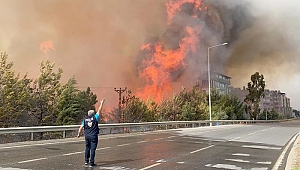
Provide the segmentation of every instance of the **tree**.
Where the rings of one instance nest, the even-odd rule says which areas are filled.
[[[125,107],[123,111],[125,116],[125,121],[128,122],[144,122],[148,121],[149,114],[149,110],[145,102],[138,98],[133,98],[128,102],[126,107]]]
[[[211,104],[212,110],[212,120],[224,120],[228,118],[228,116],[225,111],[225,104],[227,99],[225,94],[221,94],[220,92],[213,88],[211,91],[211,96],[212,106]]]
[[[299,111],[300,113],[300,111],[293,109],[293,112],[297,118],[298,117],[300,116]]]
[[[225,95],[224,98],[224,111],[228,117],[227,118],[227,119],[232,120],[243,120],[244,118],[243,113],[244,115],[245,108],[244,103],[240,101],[238,97],[237,96],[232,94],[233,95]]]
[[[251,75],[251,82],[248,83],[248,85],[247,89],[249,92],[244,100],[245,101],[247,105],[245,109],[246,113],[248,113],[249,114],[251,119],[255,119],[259,118],[257,117],[260,111],[259,108],[259,104],[261,97],[264,97],[264,91],[265,85],[264,76],[258,72],[254,73],[256,74]]]
[[[163,119],[168,121],[171,120],[175,121],[187,120],[185,121],[192,120],[206,120],[208,117],[208,109],[206,100],[206,96],[199,88],[195,87],[194,87],[189,91],[184,88],[177,94],[176,94],[170,99],[166,99],[161,103],[159,107],[160,113]]]
[[[80,118],[84,118],[86,115],[88,110],[95,110],[95,105],[98,101],[97,100],[97,95],[96,95],[92,92],[90,87],[86,87],[88,88],[84,91],[78,91],[77,96],[78,102],[80,103],[82,111],[78,117]]]
[[[19,78],[19,74],[15,75],[15,72],[12,70],[13,62],[7,62],[8,55],[5,53],[1,53],[0,58],[1,56],[0,63],[0,119],[0,127],[4,127],[15,126],[25,125],[25,123],[21,121],[21,117],[28,109],[29,105],[27,103],[30,97],[29,86],[31,80],[27,78],[27,74],[21,79]]]
[[[32,118],[36,119],[35,124],[38,125],[52,125],[56,123],[57,115],[58,115],[56,105],[56,100],[59,95],[60,95],[61,91],[61,84],[60,82],[61,76],[63,72],[62,68],[58,68],[57,74],[53,71],[55,64],[50,62],[49,60],[45,60],[47,61],[42,61],[40,64],[40,74],[38,78],[34,80],[32,90],[32,100],[33,98],[31,112]]]
[[[78,123],[78,117],[82,111],[81,105],[77,97],[77,94],[79,90],[75,88],[76,82],[76,81],[74,77],[70,79],[69,79],[66,85],[62,86],[62,89],[60,94],[57,99],[56,104],[57,102],[56,108],[58,113],[57,118],[57,124],[60,125],[69,125]]]

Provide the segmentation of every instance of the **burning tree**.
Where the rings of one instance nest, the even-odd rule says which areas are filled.
[[[237,16],[244,16],[247,11],[239,5],[234,9],[226,5],[224,1],[185,0],[184,0],[169,0],[165,3],[167,18],[167,28],[161,37],[153,37],[152,42],[147,43],[142,46],[137,63],[138,67],[138,75],[142,82],[137,90],[136,95],[143,100],[152,99],[156,102],[162,102],[163,97],[171,97],[174,91],[179,91],[182,86],[190,88],[195,84],[195,80],[199,81],[203,79],[204,72],[207,62],[207,55],[206,51],[208,46],[220,42],[231,42],[246,26],[248,22],[248,18],[244,17],[245,23],[241,23]],[[213,71],[218,72],[222,72],[222,65],[226,57],[219,58],[218,56],[223,54],[216,53],[212,59],[214,67]]]
[[[251,75],[251,82],[248,83],[248,85],[247,89],[249,92],[244,100],[246,103],[247,104],[246,109],[245,108],[247,114],[249,114],[251,119],[257,119],[260,110],[259,109],[259,105],[261,97],[264,97],[264,91],[265,85],[264,76],[258,72],[254,73],[256,74]]]

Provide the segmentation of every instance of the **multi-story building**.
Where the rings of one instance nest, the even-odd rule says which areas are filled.
[[[240,88],[238,88],[230,87],[230,93],[234,94],[238,97],[241,102],[244,102],[244,100],[247,94],[248,94],[248,89],[247,91],[244,85],[242,89]]]
[[[213,72],[211,72],[210,77],[211,88],[213,88],[219,91],[220,93],[225,94],[229,94],[230,92],[230,83],[231,77],[229,77],[225,75],[219,73]],[[204,75],[203,73],[202,78],[201,85],[199,85],[202,89],[203,90],[208,91],[208,72],[204,72]]]
[[[292,117],[293,113],[292,114],[292,109],[290,105],[290,100],[287,96],[286,98],[286,94],[281,92],[278,90],[271,90],[267,89],[264,91],[265,97],[261,100],[260,105],[261,110],[269,110],[273,109],[277,112],[281,114],[286,117]]]
[[[280,114],[282,114],[282,116],[289,118],[293,116],[292,108],[291,108],[290,104],[290,100],[287,96],[286,98],[286,94],[281,92],[278,90],[273,90],[265,89],[264,92],[264,96],[261,100],[259,104],[261,111],[262,113],[264,110],[268,110],[269,111],[273,109]],[[240,101],[244,101],[245,98],[248,93],[248,91],[244,86],[243,89],[237,88],[232,88],[234,87],[230,88],[232,93],[236,95],[240,100]]]

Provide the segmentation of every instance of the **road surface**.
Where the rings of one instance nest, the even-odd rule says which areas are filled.
[[[84,166],[84,137],[76,138],[56,140],[40,141],[4,144],[0,144],[0,170],[26,170],[30,169],[35,170],[55,170],[62,169],[66,170],[89,169],[128,170],[203,170],[216,170],[221,169],[244,170],[261,170],[284,169],[287,156],[291,143],[300,131],[300,121],[287,121],[289,122],[262,124],[243,124],[179,129],[150,132],[99,136],[99,142],[95,160],[97,166],[93,168],[88,168]]]

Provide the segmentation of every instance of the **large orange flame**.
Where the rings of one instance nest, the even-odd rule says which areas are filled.
[[[53,40],[47,40],[49,41],[45,41],[40,44],[40,50],[45,54],[46,54],[51,50],[55,50],[55,47],[52,41]]]
[[[171,49],[172,50],[164,50],[162,42],[154,44],[149,44],[142,46],[142,50],[146,51],[145,59],[142,64],[139,68],[139,75],[144,78],[147,84],[145,87],[138,89],[137,95],[144,100],[149,98],[149,97],[157,102],[161,101],[163,97],[165,92],[168,92],[172,90],[170,75],[170,73],[179,69],[185,66],[184,59],[188,52],[193,51],[191,52],[196,52],[196,44],[198,44],[198,40],[197,36],[200,32],[200,28],[196,27],[196,28],[187,27],[185,30],[187,34],[184,38],[180,41],[179,48],[175,50]]]
[[[173,18],[176,12],[181,11],[181,6],[186,3],[194,4],[194,11],[199,10],[207,10],[207,8],[202,2],[202,0],[171,0],[170,1],[166,3],[168,17],[167,15],[167,23],[170,24],[171,24]],[[194,17],[196,17],[195,15]]]

